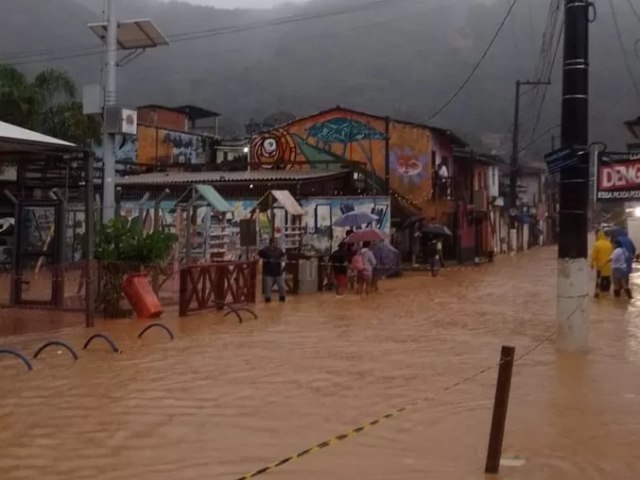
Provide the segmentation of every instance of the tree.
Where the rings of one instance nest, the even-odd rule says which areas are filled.
[[[83,115],[81,103],[75,99],[77,92],[75,84],[68,74],[54,69],[47,69],[37,74],[33,80],[29,81],[26,76],[13,66],[0,64],[0,120],[78,144],[84,144],[88,141],[98,139],[100,132],[99,122],[94,118]]]

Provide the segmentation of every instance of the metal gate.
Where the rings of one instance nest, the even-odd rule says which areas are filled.
[[[62,307],[64,302],[64,274],[62,270],[64,261],[65,225],[64,205],[62,201],[52,200],[22,200],[16,204],[16,223],[14,249],[14,266],[11,289],[11,304],[16,305],[45,305]]]

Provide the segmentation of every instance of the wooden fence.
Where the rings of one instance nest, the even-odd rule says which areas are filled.
[[[185,316],[191,313],[212,309],[222,310],[225,304],[236,305],[256,302],[257,261],[239,261],[237,262],[219,262],[207,264],[201,264],[182,267],[180,273],[180,316]]]

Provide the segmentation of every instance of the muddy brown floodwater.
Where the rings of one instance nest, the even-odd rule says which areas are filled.
[[[440,279],[417,275],[383,282],[381,294],[364,300],[353,296],[338,300],[329,294],[289,299],[286,304],[258,305],[259,320],[240,324],[216,314],[163,319],[176,332],[176,340],[170,343],[161,330],[151,332],[141,340],[135,339],[142,323],[112,323],[102,327],[117,340],[125,353],[114,355],[98,342],[75,363],[55,349],[47,350],[29,373],[14,358],[0,357],[0,479],[40,479],[232,480],[429,394],[435,399],[345,441],[263,475],[275,479],[482,479],[496,375],[495,369],[463,385],[443,393],[445,387],[497,361],[501,344],[513,344],[521,354],[555,330],[555,249],[542,249],[499,259],[495,265],[444,271]],[[569,479],[640,479],[640,304],[605,298],[592,305],[592,349],[588,355],[556,355],[553,344],[545,344],[515,365],[503,456],[525,460],[522,466],[503,466],[499,478],[516,480]],[[41,333],[4,338],[1,343],[32,353],[46,338],[60,338],[80,348],[90,331],[74,328],[46,335]]]

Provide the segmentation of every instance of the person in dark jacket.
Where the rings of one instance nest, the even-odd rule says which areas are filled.
[[[340,297],[344,295],[344,291],[347,281],[348,270],[347,245],[343,242],[341,242],[336,250],[331,254],[330,259],[331,264],[336,286],[336,295]]]
[[[286,297],[286,293],[282,271],[282,262],[285,255],[283,251],[277,244],[276,238],[272,237],[269,241],[269,245],[259,251],[259,256],[263,261],[263,293],[266,303],[271,303],[271,291],[276,284],[279,294],[279,298],[280,302],[285,302]]]
[[[356,244],[347,242],[347,239],[354,233],[354,229],[347,229],[346,233],[342,243],[345,243],[345,251],[347,263],[348,267],[357,253]],[[355,289],[356,276],[353,270],[348,268],[347,278],[347,282],[351,290]]]

